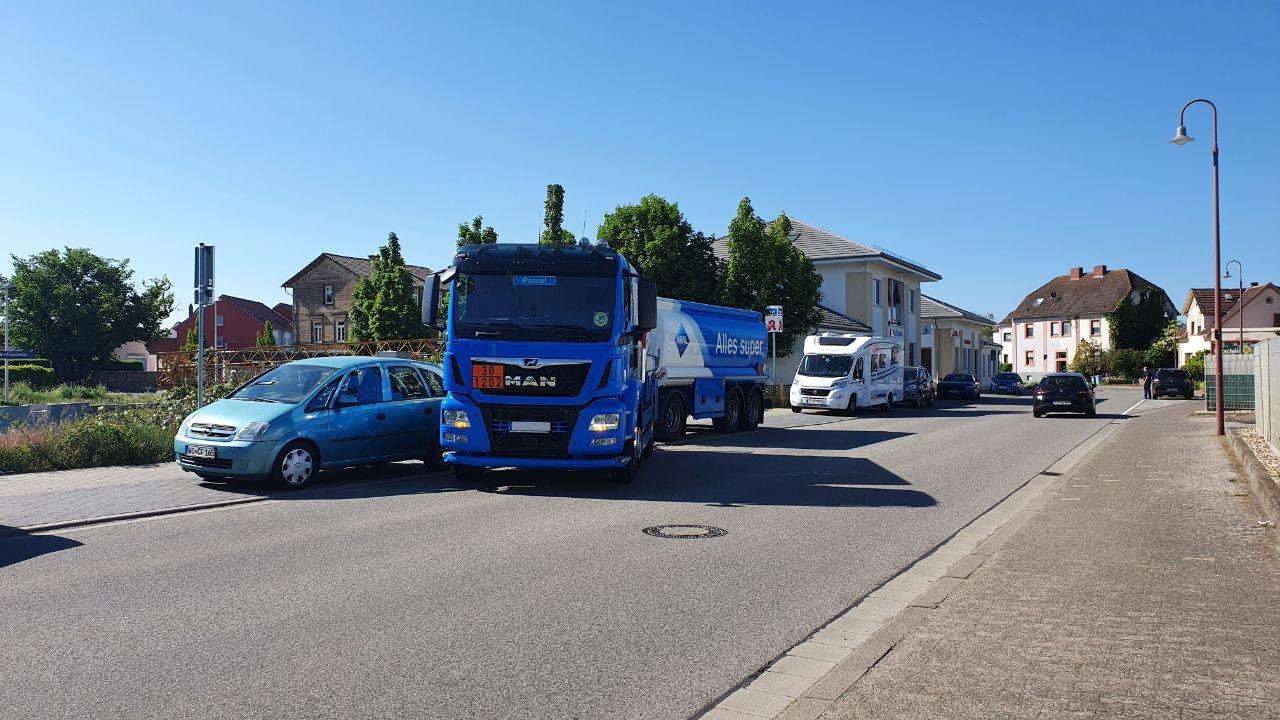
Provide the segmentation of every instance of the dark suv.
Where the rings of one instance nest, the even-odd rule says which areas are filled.
[[[917,408],[925,404],[933,406],[935,393],[933,382],[928,370],[923,367],[906,366],[904,370],[904,397],[902,402],[914,404]]]
[[[1096,416],[1095,399],[1092,387],[1084,375],[1077,373],[1051,373],[1043,376],[1034,391],[1033,415],[1038,418],[1050,413],[1067,412],[1082,413],[1089,417]]]
[[[1156,398],[1164,396],[1179,396],[1189,400],[1193,398],[1194,386],[1188,371],[1182,369],[1162,368],[1156,372],[1152,385],[1152,396]]]

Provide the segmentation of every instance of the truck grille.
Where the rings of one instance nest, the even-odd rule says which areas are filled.
[[[528,368],[512,364],[502,364],[502,388],[475,387],[488,395],[562,397],[574,397],[582,391],[591,368],[590,360],[577,363],[570,363]]]
[[[818,388],[801,388],[801,396],[816,397],[827,397],[830,393],[830,389]]]
[[[578,408],[481,405],[481,410],[490,443],[491,450],[495,455],[517,457],[562,458],[569,456],[569,440],[579,412]],[[515,433],[510,431],[511,423],[520,421],[543,422],[549,423],[551,431],[547,433]]]

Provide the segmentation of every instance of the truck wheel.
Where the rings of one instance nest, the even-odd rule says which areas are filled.
[[[470,485],[479,484],[483,482],[486,474],[486,468],[458,464],[454,464],[452,467],[455,478],[459,483]]]
[[[610,469],[611,479],[617,483],[631,483],[635,481],[638,476],[642,462],[641,453],[635,451],[635,442],[631,440],[628,444],[631,455],[630,461],[626,465]]]
[[[763,398],[759,391],[753,390],[748,393],[741,419],[740,429],[744,431],[753,431],[759,426],[763,418],[764,406]]]
[[[730,392],[725,404],[725,408],[722,416],[713,420],[713,426],[719,433],[732,433],[738,429],[741,419],[743,404],[741,391],[735,389]]]
[[[661,408],[661,412],[658,425],[655,429],[655,434],[658,440],[669,442],[680,439],[685,433],[687,418],[687,411],[684,404],[683,395],[679,392],[670,392],[663,397]]]

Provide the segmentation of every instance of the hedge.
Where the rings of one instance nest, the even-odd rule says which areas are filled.
[[[9,364],[9,378],[11,383],[25,382],[35,389],[46,389],[52,387],[56,384],[55,374],[51,368],[33,364],[23,364],[19,365]]]
[[[145,370],[144,363],[139,360],[123,360],[112,358],[97,363],[94,369],[97,371],[141,371]]]

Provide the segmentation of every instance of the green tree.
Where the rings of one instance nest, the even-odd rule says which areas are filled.
[[[1143,355],[1144,363],[1152,367],[1173,367],[1176,360],[1178,338],[1183,329],[1183,325],[1175,319],[1167,322],[1160,333]]]
[[[563,229],[564,214],[563,210],[565,190],[560,184],[548,184],[547,189],[547,196],[545,201],[544,228],[539,239],[540,244],[549,245],[569,245],[576,244],[576,240],[572,233]]]
[[[1191,356],[1183,363],[1183,367],[1195,381],[1203,381],[1205,377],[1205,362],[1204,358],[1207,352],[1204,350],[1199,350]]]
[[[1159,338],[1169,320],[1165,313],[1163,292],[1153,289],[1147,289],[1138,292],[1138,301],[1134,303],[1132,294],[1125,297],[1115,311],[1107,315],[1112,347],[1133,349],[1144,351]]]
[[[372,275],[360,279],[353,290],[352,303],[349,313],[351,324],[349,335],[351,341],[371,340],[413,339],[427,337],[428,330],[421,322],[421,312],[416,300],[412,277],[407,268],[402,255],[399,241],[395,233],[390,233],[386,244],[380,248],[378,256],[372,259]]]
[[[470,224],[464,223],[459,224],[457,244],[458,247],[469,244],[495,244],[498,240],[498,235],[492,227],[483,226],[483,219],[482,215],[477,215]]]
[[[1129,380],[1138,377],[1144,364],[1143,353],[1133,349],[1125,348],[1118,348],[1111,351],[1108,356],[1108,370],[1109,374]]]
[[[624,255],[643,276],[654,281],[660,296],[683,300],[712,303],[718,302],[724,273],[724,265],[716,258],[712,246],[712,239],[694,230],[679,210],[678,205],[654,194],[642,198],[638,204],[620,206],[606,215],[597,232],[597,238],[605,241]]]
[[[172,310],[174,299],[169,280],[162,278],[144,282],[141,289],[135,287],[129,262],[103,258],[84,248],[65,248],[63,252],[48,250],[23,259],[14,255],[13,295],[11,302],[13,344],[34,350],[50,361],[55,372],[62,381],[82,381],[96,365],[111,358],[114,350],[126,342],[154,340],[163,335],[161,324]]]
[[[187,352],[196,352],[199,348],[199,336],[196,329],[193,325],[188,331],[180,350]]]
[[[1073,372],[1078,372],[1090,377],[1102,374],[1106,371],[1106,356],[1100,346],[1088,340],[1081,340],[1077,346],[1069,368]]]
[[[791,240],[792,225],[784,212],[768,226],[756,215],[749,199],[744,197],[740,203],[737,215],[729,225],[728,244],[729,257],[726,268],[725,299],[729,304],[762,312],[767,305],[780,305],[784,307],[785,331],[776,338],[778,356],[788,356],[797,339],[809,334],[820,321],[821,279],[811,260],[800,251]]]
[[[275,347],[274,327],[270,320],[266,320],[264,324],[262,331],[256,335],[255,343],[257,347]]]

